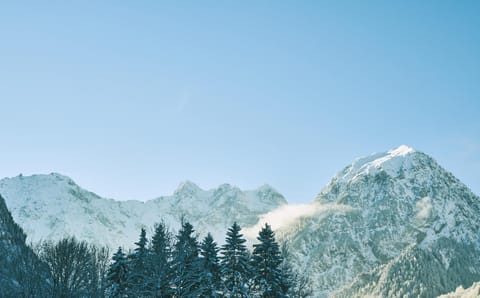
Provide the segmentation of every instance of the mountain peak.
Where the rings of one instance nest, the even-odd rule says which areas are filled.
[[[401,145],[395,149],[393,149],[387,152],[392,156],[402,156],[406,155],[410,153],[416,152],[417,151],[413,148],[406,145]]]
[[[199,186],[192,182],[188,180],[181,182],[177,188],[174,193],[174,195],[182,195],[189,194],[191,195],[196,193],[202,191],[202,190]]]
[[[413,162],[412,155],[418,152],[414,149],[406,145],[402,145],[386,152],[376,153],[369,156],[357,159],[350,165],[337,175],[336,179],[340,182],[348,182],[356,179],[361,176],[365,175],[374,174],[380,171],[384,171],[391,176],[396,176],[402,169],[404,170],[410,168]]]
[[[270,185],[266,183],[265,183],[261,185],[260,185],[256,190],[260,192],[271,192],[278,193],[278,192],[275,188]]]

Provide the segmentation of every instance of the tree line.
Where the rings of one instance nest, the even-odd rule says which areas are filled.
[[[153,236],[149,240],[143,227],[134,249],[126,252],[120,246],[111,258],[108,249],[97,247],[71,237],[55,242],[45,242],[36,247],[41,260],[48,265],[52,276],[51,289],[52,296],[61,298],[74,297],[142,298],[159,297],[171,298],[182,297],[239,297],[243,298],[258,297],[307,297],[311,295],[311,289],[307,279],[294,272],[287,260],[288,251],[285,245],[280,247],[270,226],[266,223],[259,232],[257,242],[249,252],[245,239],[238,224],[234,223],[227,231],[224,245],[219,246],[210,234],[199,240],[192,225],[188,221],[182,220],[181,229],[174,235],[163,222],[155,225]]]

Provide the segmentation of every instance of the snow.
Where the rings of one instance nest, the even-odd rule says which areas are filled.
[[[367,157],[358,159],[338,175],[337,174],[337,179],[341,182],[353,181],[364,175],[374,174],[382,170],[395,177],[402,169],[408,169],[411,164],[411,154],[416,152],[414,149],[405,145],[402,145],[397,148],[383,153],[375,153]]]
[[[415,152],[415,149],[412,148],[406,145],[401,145],[397,148],[392,150],[391,149],[388,153],[393,156],[403,156],[407,154]]]
[[[453,292],[443,295],[442,295],[437,298],[476,298],[480,297],[480,282],[476,282],[478,283],[475,283],[470,287],[466,289],[461,286],[460,286]]]
[[[416,215],[419,220],[423,221],[429,218],[431,214],[432,210],[432,206],[430,197],[427,196],[417,201],[416,205],[417,209],[418,210]]]

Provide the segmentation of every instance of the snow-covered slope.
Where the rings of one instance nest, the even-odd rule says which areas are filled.
[[[253,191],[243,191],[226,183],[214,189],[206,191],[191,182],[182,182],[172,196],[166,196],[144,202],[140,201],[118,201],[103,198],[78,186],[69,178],[55,173],[47,175],[19,176],[0,180],[0,192],[4,197],[13,217],[22,227],[28,236],[28,240],[33,242],[49,239],[55,240],[70,235],[95,243],[111,247],[122,246],[131,247],[137,239],[142,225],[151,228],[163,219],[172,229],[178,229],[182,216],[190,221],[201,235],[209,231],[221,242],[228,227],[236,221],[243,226],[254,225],[258,220],[258,216],[286,203],[285,198],[268,185],[264,185]]]
[[[456,289],[455,292],[453,292],[443,295],[439,296],[439,298],[476,298],[480,297],[480,282],[476,282],[470,287],[466,289],[465,289],[461,286]]]
[[[469,189],[427,155],[406,146],[402,146],[396,149],[357,160],[337,174],[311,204],[309,213],[277,231],[280,238],[289,243],[293,264],[312,279],[317,297],[326,297],[336,292],[337,297],[431,297],[454,290],[459,285],[469,286],[475,281],[480,280],[480,198],[472,193]]]

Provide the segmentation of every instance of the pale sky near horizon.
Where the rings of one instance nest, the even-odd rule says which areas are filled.
[[[181,1],[67,1],[11,1],[0,3],[0,177],[56,172],[69,176],[81,186],[104,196],[119,199],[146,199],[171,194],[181,181],[191,180],[206,190],[226,182],[248,190],[268,182],[292,202],[311,201],[333,175],[356,158],[406,144],[430,155],[479,195],[480,187],[480,1]]]

